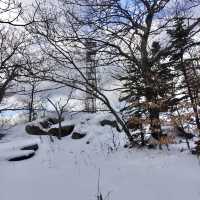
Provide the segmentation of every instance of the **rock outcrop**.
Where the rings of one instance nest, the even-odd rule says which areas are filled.
[[[71,137],[73,139],[81,139],[86,136],[86,135],[87,134],[83,133],[74,132]]]
[[[101,121],[100,120],[100,125],[103,126],[107,125],[113,127],[114,129],[115,127],[117,131],[120,132],[121,132],[121,131],[118,125],[117,121],[113,120],[114,121],[106,119],[105,119]]]
[[[74,129],[75,125],[71,125],[67,126],[62,126],[61,131],[61,137],[64,137],[70,135]],[[58,137],[59,135],[59,128],[51,128],[50,130],[49,128],[48,135],[50,135]]]
[[[28,134],[35,135],[47,135],[47,132],[43,130],[38,126],[36,125],[32,125],[30,124],[26,126],[25,129]]]

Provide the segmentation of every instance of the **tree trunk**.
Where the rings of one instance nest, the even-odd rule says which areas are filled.
[[[62,121],[62,115],[63,114],[59,115],[59,126],[58,135],[58,139],[61,140],[62,134],[62,123],[61,125]]]
[[[160,112],[159,108],[153,107],[152,106],[149,110],[150,118],[150,128],[152,137],[156,139],[156,140],[160,140],[162,133],[161,126],[160,117],[159,119]],[[160,145],[159,143],[159,148],[162,149],[161,143]]]
[[[142,124],[140,124],[140,128],[141,140],[141,146],[145,146],[145,142],[143,129]]]
[[[31,97],[29,98],[31,98],[29,104],[29,122],[33,121],[34,109],[34,105],[33,107],[34,101],[34,97],[35,87],[36,86],[32,85],[31,93]]]

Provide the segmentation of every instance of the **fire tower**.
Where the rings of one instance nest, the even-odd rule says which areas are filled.
[[[86,75],[89,85],[86,85],[86,91],[85,106],[85,110],[88,112],[95,112],[97,111],[96,104],[95,90],[92,89],[92,87],[97,88],[97,74],[96,69],[97,65],[96,58],[96,49],[97,45],[96,42],[92,41],[89,39],[87,39],[85,44],[86,50]]]

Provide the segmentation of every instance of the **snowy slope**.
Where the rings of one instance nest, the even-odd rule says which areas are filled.
[[[72,119],[68,118],[63,124],[77,124],[75,130],[81,132],[86,132],[88,136],[79,140],[72,140],[70,136],[63,138],[62,141],[55,140],[55,143],[51,143],[48,137],[29,136],[25,134],[23,124],[11,130],[9,135],[2,140],[0,144],[0,155],[9,153],[28,143],[38,143],[40,147],[35,156],[28,160],[17,162],[10,162],[0,159],[0,200],[56,200],[93,200],[97,199],[98,184],[98,175],[100,169],[100,177],[99,179],[100,187],[103,197],[108,196],[104,199],[115,200],[147,200],[200,200],[200,174],[199,176],[200,165],[197,158],[185,151],[181,153],[178,145],[170,146],[170,152],[165,149],[163,151],[155,150],[129,149],[124,149],[123,146],[125,140],[123,135],[108,126],[102,127],[98,124],[98,121],[110,115],[106,114],[94,115],[90,114],[77,114]],[[116,144],[117,149],[114,149],[113,138]],[[91,144],[85,144],[88,140]]]

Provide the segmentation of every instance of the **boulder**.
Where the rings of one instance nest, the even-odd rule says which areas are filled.
[[[11,158],[8,159],[8,161],[20,161],[25,160],[31,158],[35,155],[35,152],[30,152],[32,153],[21,155],[15,156]]]
[[[50,117],[44,120],[39,122],[39,123],[42,127],[42,128],[46,129],[51,127],[51,125],[54,125],[59,123],[59,120],[56,118],[52,118]],[[64,118],[62,118],[61,121],[64,121]]]
[[[64,137],[70,135],[74,129],[75,125],[71,125],[67,126],[63,126],[61,129],[61,137]],[[51,128],[50,130],[49,128],[48,134],[53,136],[57,136],[58,138],[59,134],[59,128]]]
[[[39,127],[40,126],[32,125],[27,125],[25,128],[25,129],[28,134],[35,135],[47,135],[47,132],[46,132]]]
[[[32,144],[34,145],[29,145],[21,148],[21,150],[30,150],[37,151],[39,147],[38,144]]]
[[[73,139],[80,139],[86,136],[86,135],[87,134],[83,133],[74,132],[71,137]]]
[[[117,121],[113,120],[114,121],[105,119],[101,121],[100,122],[101,126],[105,126],[106,125],[110,126],[114,128],[117,128],[115,129],[119,132],[121,132],[121,131],[118,125]]]

